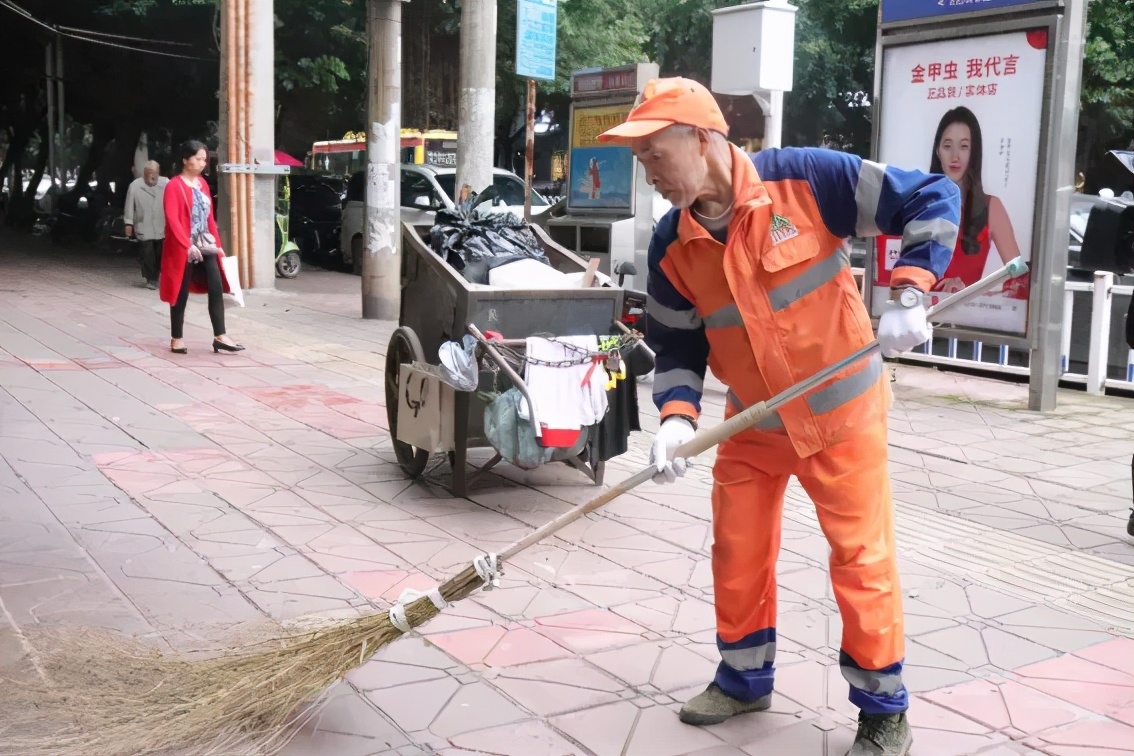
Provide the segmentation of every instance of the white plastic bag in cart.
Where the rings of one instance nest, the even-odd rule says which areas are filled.
[[[476,339],[470,335],[465,335],[462,343],[451,341],[443,343],[439,349],[439,357],[445,382],[458,390],[467,392],[476,391],[479,381],[479,372],[475,357]]]

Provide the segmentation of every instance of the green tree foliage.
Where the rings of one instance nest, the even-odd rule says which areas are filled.
[[[1077,163],[1080,169],[1089,172],[1108,149],[1128,149],[1134,139],[1134,35],[1134,0],[1093,0],[1089,6],[1088,20],[1089,28],[1085,49]],[[1098,187],[1088,186],[1088,191]]]
[[[843,148],[864,151],[869,150],[870,114],[867,95],[873,86],[873,58],[878,0],[796,0],[797,11],[796,21],[797,33],[793,91],[785,98],[785,144],[832,144]],[[652,0],[647,18],[651,20],[649,49],[664,75],[684,75],[708,84],[711,77],[713,10],[742,4],[748,0]]]
[[[83,125],[88,144],[128,138],[125,131],[163,127],[179,133],[206,135],[216,118],[219,0],[69,0],[51,4],[41,13],[48,22],[153,39],[189,42],[196,62],[154,57],[82,42],[68,43],[68,111]],[[315,139],[337,138],[364,125],[366,93],[366,0],[276,0],[277,141],[283,149],[301,155]],[[794,90],[785,97],[785,143],[825,144],[867,155],[870,151],[871,107],[878,0],[794,0],[798,8]],[[539,84],[540,106],[566,113],[568,79],[574,70],[655,60],[665,75],[683,75],[710,82],[713,9],[740,4],[746,0],[559,0],[557,79]],[[1081,170],[1095,163],[1105,150],[1128,147],[1134,128],[1134,0],[1091,0],[1086,44],[1078,163]],[[403,6],[404,124],[411,127],[450,128],[456,127],[460,0],[416,0]],[[10,16],[0,31],[13,62],[0,82],[0,128],[6,129],[6,142],[34,149],[44,106],[36,77],[42,72],[42,32]],[[525,99],[525,83],[514,73],[516,0],[498,0],[497,93],[498,135],[510,137]]]
[[[797,34],[793,92],[785,98],[785,143],[805,145],[825,144],[865,155],[869,155],[871,131],[870,94],[873,90],[874,54],[878,8],[878,0],[845,0],[835,3],[822,0],[798,0]]]
[[[646,14],[651,4],[640,0],[560,0],[557,12],[556,80],[538,82],[538,103],[541,108],[547,107],[566,115],[571,73],[586,68],[616,67],[646,61],[648,38]],[[514,0],[501,0],[498,6],[497,83],[497,110],[498,136],[502,139],[510,138],[517,115],[524,109],[526,102],[526,80],[517,76],[515,71],[517,4]]]

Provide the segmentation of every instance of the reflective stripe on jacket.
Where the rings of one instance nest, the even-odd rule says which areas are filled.
[[[767,399],[852,353],[874,339],[871,322],[850,269],[844,238],[851,236],[902,235],[902,251],[892,274],[892,284],[930,289],[948,267],[958,232],[961,196],[955,184],[944,176],[895,169],[844,153],[820,149],[771,149],[749,156],[733,146],[733,187],[735,204],[726,246],[719,243],[684,210],[672,210],[658,223],[649,250],[647,340],[657,355],[653,394],[663,418],[674,413],[698,417],[706,366],[730,388],[732,410]],[[884,417],[888,391],[879,360],[851,368],[761,425],[766,429],[784,428],[800,455],[809,455],[833,442],[847,428]]]

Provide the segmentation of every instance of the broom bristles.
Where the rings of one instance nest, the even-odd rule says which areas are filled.
[[[6,679],[5,701],[0,702],[0,756],[140,756],[174,751],[190,756],[278,753],[317,710],[326,691],[382,648],[404,635],[383,612],[269,640],[213,658],[194,660],[162,653],[133,639],[105,631],[60,629],[35,636],[37,657],[46,679],[30,684]],[[438,587],[446,602],[456,602],[472,594],[484,581],[471,566]],[[407,623],[416,629],[440,612],[427,596],[404,605]]]

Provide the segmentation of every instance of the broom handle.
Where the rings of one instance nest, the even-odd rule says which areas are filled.
[[[692,458],[721,443],[732,436],[745,430],[779,409],[783,405],[800,397],[852,365],[875,354],[881,348],[875,340],[847,357],[789,388],[768,400],[755,404],[714,427],[700,431],[691,440],[674,450],[673,458]],[[655,465],[649,465],[637,473],[605,491],[590,501],[564,513],[498,553],[497,558],[505,561],[587,514],[596,510],[640,485],[653,479],[657,472]],[[927,309],[927,318],[932,318],[986,290],[997,283],[1027,273],[1028,267],[1019,256],[997,271]]]
[[[876,342],[872,342],[841,361],[796,384],[769,400],[757,403],[718,425],[699,432],[688,442],[680,446],[674,453],[674,457],[689,458],[694,457],[715,446],[730,437],[748,428],[786,403],[795,399],[831,378],[839,372],[858,361],[874,354],[880,348]],[[629,478],[608,489],[587,503],[566,512],[499,552],[498,558],[505,561],[585,515],[600,508],[621,495],[652,479],[657,473],[657,467],[651,464]]]
[[[1028,273],[1028,266],[1022,257],[1018,256],[1002,267],[987,276],[942,300],[927,310],[927,317],[931,318],[938,315],[944,311],[969,300],[983,293],[994,285],[1008,279],[1016,278]]]

